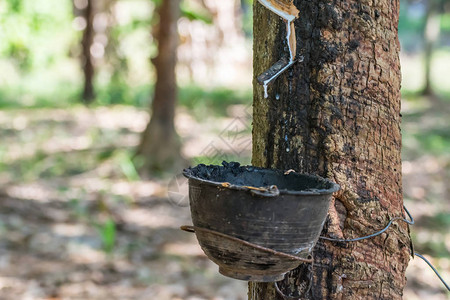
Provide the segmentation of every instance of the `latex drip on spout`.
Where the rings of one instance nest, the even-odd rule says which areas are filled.
[[[289,58],[287,62],[285,58],[281,59],[258,77],[258,82],[263,85],[264,91],[264,97],[268,99],[268,85],[287,69],[294,64],[296,56],[296,42],[295,29],[293,21],[298,17],[298,10],[293,3],[293,0],[258,0],[261,4],[285,20],[287,25],[286,32],[287,32],[286,39],[289,49]],[[281,62],[286,62],[283,64],[279,63]]]

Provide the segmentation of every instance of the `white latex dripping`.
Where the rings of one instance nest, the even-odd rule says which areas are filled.
[[[297,18],[298,12],[296,8],[292,3],[292,1],[289,1],[290,5],[290,8],[283,7],[279,5],[274,5],[274,3],[277,3],[276,0],[258,0],[261,4],[282,18],[286,21],[287,26],[286,33],[287,31],[286,39],[289,49],[289,63],[279,71],[271,77],[264,81],[263,85],[264,91],[264,98],[268,98],[268,84],[276,78],[294,63],[295,58],[296,50],[291,43],[291,35],[294,34],[295,36],[295,32],[292,32],[291,23]]]
[[[290,63],[294,61],[294,50],[293,50],[290,42],[291,32],[291,21],[288,20],[287,23],[287,34],[286,38],[289,49],[290,57],[289,63],[290,61]]]

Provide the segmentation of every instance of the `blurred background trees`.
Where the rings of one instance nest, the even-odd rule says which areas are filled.
[[[182,186],[177,176],[168,190],[168,181],[174,178],[169,166],[149,167],[151,160],[163,162],[148,151],[141,159],[135,155],[151,123],[151,115],[164,121],[179,136],[180,154],[192,163],[219,163],[223,160],[236,160],[248,165],[251,156],[252,0],[180,0],[180,14],[176,23],[178,32],[177,61],[173,74],[173,52],[170,67],[163,69],[176,77],[176,97],[166,98],[170,93],[157,91],[158,69],[152,62],[159,59],[158,25],[161,21],[157,9],[165,0],[2,0],[0,4],[0,207],[0,298],[5,299],[12,295],[33,298],[82,297],[86,299],[126,298],[171,299],[195,297],[202,299],[246,299],[246,284],[223,279],[198,250],[196,240],[179,232],[178,226],[189,222],[189,212],[184,197],[174,198],[169,193],[181,194]],[[402,51],[403,176],[405,202],[418,221],[411,233],[417,250],[435,257],[434,263],[447,275],[450,266],[449,203],[450,157],[449,112],[450,92],[450,3],[443,0],[402,0],[399,29]],[[414,261],[409,276],[406,299],[444,299],[439,285],[425,267]],[[157,132],[162,138],[156,138],[159,154],[177,147],[164,143],[169,134]],[[139,171],[144,169],[150,178],[143,178]]]
[[[433,70],[434,67],[440,69],[436,65],[436,61],[432,61],[434,56],[440,56],[442,50],[449,46],[450,36],[450,18],[450,2],[447,0],[405,0],[401,2],[401,14],[399,28],[400,38],[403,52],[409,56],[413,54],[419,55],[423,54],[423,60],[422,68],[416,71],[418,77],[414,82],[414,86],[408,87],[408,90],[418,92],[430,97],[435,94],[442,94],[441,87],[448,84],[438,83],[439,79],[437,77],[438,70]],[[408,77],[413,75],[405,74],[404,68],[403,76]],[[434,90],[433,85],[438,89]]]
[[[87,103],[91,102],[95,97],[93,82],[94,78],[94,66],[93,57],[91,54],[91,47],[93,47],[94,37],[94,26],[95,4],[95,0],[75,0],[74,5],[75,15],[83,29],[83,36],[81,42],[82,51],[81,60],[81,65],[83,70],[84,80],[84,86],[82,96],[83,100]]]
[[[151,113],[151,119],[142,135],[142,137],[137,154],[143,159],[144,163],[143,168],[150,172],[169,170],[176,171],[185,167],[181,153],[180,141],[175,129],[175,108],[177,101],[176,65],[178,41],[179,41],[177,23],[180,13],[180,0],[166,0],[161,3],[158,8],[159,21],[154,36],[158,45],[158,54],[152,61],[156,71],[156,81]]]
[[[94,97],[94,88],[98,91],[96,101],[99,105],[125,103],[145,106],[150,98],[155,74],[149,59],[157,55],[157,44],[151,32],[152,26],[158,23],[155,11],[156,1],[134,0],[130,1],[104,0],[42,1],[8,0],[1,3],[1,37],[2,69],[9,72],[4,72],[1,89],[4,94],[20,88],[29,92],[26,101],[14,100],[15,106],[30,106],[49,97],[39,97],[59,89],[65,91],[57,102],[74,103],[78,97],[89,99]],[[248,77],[241,76],[250,65],[249,49],[244,46],[251,36],[251,8],[246,1],[227,1],[219,5],[215,1],[183,0],[181,4],[182,15],[178,23],[180,43],[178,53],[178,84],[183,87],[194,84],[210,88],[214,86],[230,86],[249,81]],[[440,67],[434,72],[433,57],[442,58],[449,42],[450,28],[450,3],[445,0],[404,0],[401,5],[400,36],[405,57],[413,58],[417,76],[405,74],[407,91],[431,91],[433,85],[438,86],[438,94],[447,93],[441,86],[445,86],[447,82],[438,75]],[[81,62],[81,74],[77,67],[78,58]],[[25,80],[17,80],[18,76]]]
[[[440,42],[439,40],[441,29],[441,15],[445,13],[445,10],[449,10],[450,8],[447,0],[427,0],[426,4],[426,8],[424,24],[424,36],[423,34],[424,46],[425,84],[423,90],[423,94],[427,96],[433,96],[433,92],[431,74],[431,66],[433,51],[435,46],[442,46],[436,43]]]

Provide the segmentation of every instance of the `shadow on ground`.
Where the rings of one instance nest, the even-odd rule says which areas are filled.
[[[119,106],[108,108],[102,107],[89,110],[81,107],[64,110],[56,109],[12,110],[0,112],[0,192],[0,299],[141,299],[176,300],[224,299],[231,300],[247,299],[246,283],[218,275],[216,266],[208,260],[199,247],[194,236],[179,230],[179,225],[190,224],[190,213],[185,201],[168,195],[168,181],[174,183],[173,176],[141,181],[131,163],[132,150],[137,144],[148,119],[148,114],[135,108]],[[428,255],[446,278],[450,277],[449,188],[450,175],[449,110],[405,103],[404,108],[404,151],[403,155],[404,185],[406,204],[418,222],[411,229],[417,252]],[[250,132],[242,116],[236,115],[246,109],[237,107],[225,116],[208,117],[201,123],[184,111],[178,112],[177,127],[185,142],[184,152],[187,156],[217,162],[223,155],[248,163],[249,149],[230,147],[230,143],[239,141],[239,145],[249,146]],[[420,299],[449,299],[438,280],[422,261],[414,259],[408,269],[408,283],[404,298],[409,300]],[[239,139],[231,139],[227,129],[239,135]]]

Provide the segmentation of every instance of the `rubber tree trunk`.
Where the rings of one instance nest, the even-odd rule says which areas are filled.
[[[86,22],[86,26],[83,32],[82,43],[82,66],[84,77],[84,85],[82,97],[84,102],[87,104],[91,103],[94,100],[95,96],[93,81],[95,73],[94,66],[93,58],[90,51],[93,42],[94,36],[94,29],[93,25],[94,15],[94,0],[86,0],[88,5],[82,10],[82,14]]]
[[[268,91],[269,97],[265,100],[263,89],[254,79],[253,165],[317,174],[331,179],[341,185],[341,190],[334,197],[322,235],[337,238],[351,238],[368,235],[385,227],[391,218],[403,215],[402,182],[401,176],[400,85],[399,43],[397,30],[399,17],[399,0],[378,0],[314,1],[297,0],[293,1],[301,13],[295,23],[298,55],[304,56],[304,61],[296,63],[278,78]],[[320,240],[313,251],[315,261],[312,266],[303,265],[291,272],[281,285],[286,293],[301,293],[303,299],[401,299],[406,280],[405,271],[410,258],[411,246],[408,228],[405,223],[397,222],[385,233],[377,237],[353,243],[337,243]],[[286,27],[279,17],[254,0],[254,74],[255,78],[289,51],[285,41]],[[249,300],[283,299],[275,292],[273,283],[249,283]]]
[[[158,56],[152,60],[156,70],[156,81],[152,109],[151,119],[146,129],[143,134],[137,154],[143,157],[145,161],[144,170],[148,172],[170,170],[178,168],[183,161],[180,152],[180,144],[175,128],[174,121],[177,96],[177,88],[175,72],[178,40],[177,23],[180,13],[180,6],[179,0],[163,0],[159,8],[159,23],[156,32],[156,37],[158,44]]]

